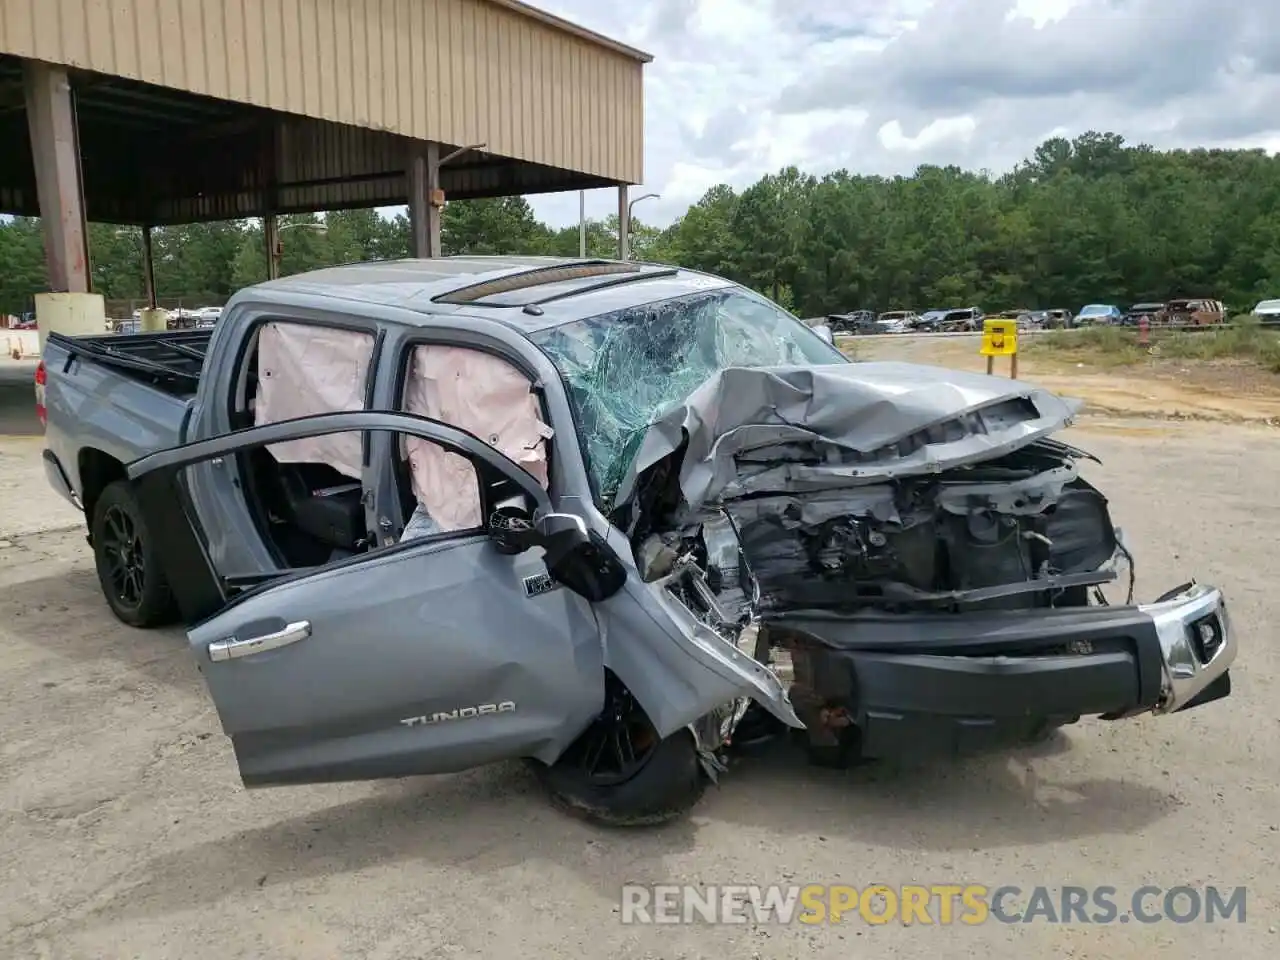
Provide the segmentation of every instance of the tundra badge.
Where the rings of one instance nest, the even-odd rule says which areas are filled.
[[[412,727],[439,723],[482,716],[514,712],[517,705],[512,701],[498,702],[458,708],[451,711],[437,712],[432,714],[405,718],[400,721],[403,726]]]

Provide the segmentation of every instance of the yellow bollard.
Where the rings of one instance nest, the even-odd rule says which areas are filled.
[[[138,332],[158,332],[167,330],[169,315],[167,311],[162,309],[147,308],[139,311],[139,317]]]
[[[34,297],[39,346],[41,354],[48,333],[56,332],[72,336],[79,336],[99,334],[103,332],[106,316],[104,297],[99,294],[71,293],[37,293]]]
[[[1011,379],[1018,379],[1018,333],[1016,321],[1007,319],[985,319],[980,354],[987,358],[986,373],[992,376],[994,367],[994,359],[998,356],[1009,356],[1011,360]]]

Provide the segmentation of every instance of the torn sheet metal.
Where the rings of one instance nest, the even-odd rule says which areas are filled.
[[[906,363],[868,363],[722,369],[649,425],[617,490],[616,504],[632,497],[639,474],[689,441],[680,469],[680,488],[690,509],[743,494],[783,490],[798,492],[932,473],[1004,455],[1069,424],[1081,404],[1014,380]],[[752,455],[767,448],[768,458]]]

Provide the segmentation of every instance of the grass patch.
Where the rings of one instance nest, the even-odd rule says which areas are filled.
[[[1100,367],[1115,367],[1137,364],[1148,357],[1148,351],[1138,344],[1136,333],[1124,328],[1109,326],[1098,326],[1072,330],[1051,330],[1037,336],[1026,338],[1026,353],[1049,355],[1065,360],[1088,363]]]
[[[1091,327],[1072,331],[1056,330],[1029,340],[1028,351],[1103,367],[1127,366],[1142,362],[1150,357],[1194,361],[1250,361],[1273,373],[1280,373],[1280,332],[1257,323],[1237,322],[1229,326],[1208,332],[1151,331],[1151,349],[1139,345],[1137,330],[1113,326]]]

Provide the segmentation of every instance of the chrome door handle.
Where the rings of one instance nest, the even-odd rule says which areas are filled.
[[[279,631],[245,639],[229,638],[209,644],[208,649],[209,656],[212,661],[219,662],[251,655],[285,646],[308,638],[311,634],[311,624],[307,621],[297,621],[289,624]]]

